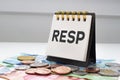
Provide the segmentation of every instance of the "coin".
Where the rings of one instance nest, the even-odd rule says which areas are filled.
[[[33,56],[18,56],[17,59],[21,61],[31,61],[35,60],[35,57]]]
[[[47,75],[51,73],[51,70],[44,68],[37,68],[35,72],[36,74],[43,75]]]
[[[50,66],[51,68],[55,68],[63,65],[60,64],[51,64]]]
[[[42,63],[36,62],[31,64],[30,63],[30,67],[35,68],[40,67],[44,67],[50,65],[47,63]]]
[[[34,68],[29,68],[31,69],[27,69],[25,72],[25,73],[30,74],[35,74],[36,69]]]
[[[78,71],[73,72],[73,74],[83,76],[87,74],[86,72],[78,70]]]
[[[67,74],[71,72],[71,68],[66,66],[61,66],[51,69],[54,73],[61,74]]]
[[[20,65],[15,68],[17,70],[25,70],[30,68],[30,66],[26,65]]]
[[[116,72],[120,75],[120,67],[111,67],[108,69],[110,69]]]
[[[111,67],[120,67],[120,64],[116,63],[107,63],[104,65]]]
[[[25,65],[29,65],[35,62],[33,61],[22,61],[20,62]]]
[[[118,77],[120,75],[118,73],[110,69],[101,69],[99,73],[100,75],[105,76]]]
[[[5,76],[2,76],[1,74],[0,79],[1,80],[11,80]]]
[[[91,73],[96,73],[100,71],[100,68],[94,67],[87,67],[86,70],[86,72]]]
[[[79,70],[79,67],[78,66],[70,65],[65,65],[71,68],[72,72]]]

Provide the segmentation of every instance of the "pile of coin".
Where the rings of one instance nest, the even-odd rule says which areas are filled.
[[[28,74],[30,74],[35,75],[33,74],[46,75],[51,74],[51,70],[50,69],[42,68],[29,68],[31,69],[27,69],[25,72]]]
[[[38,62],[33,61],[35,60],[35,57],[33,56],[19,56],[17,59],[21,61],[22,65],[18,65],[20,66],[16,67],[16,70],[26,70],[24,71],[28,74],[32,74],[47,75],[52,73],[57,74],[67,74],[71,72],[72,70],[70,67],[61,65],[59,64],[51,64]]]
[[[18,59],[19,60],[21,61],[22,65],[18,65],[20,66],[16,67],[16,70],[26,70],[24,71],[28,74],[37,74],[42,75],[57,74],[62,75],[72,73],[76,75],[84,76],[85,75],[91,73],[95,73],[99,74],[103,76],[111,76],[115,77],[120,75],[120,64],[116,63],[106,63],[105,65],[109,67],[109,69],[101,69],[97,67],[93,66],[86,67],[86,69],[84,66],[84,70],[80,70],[80,67],[73,65],[69,65],[55,64],[51,64],[44,62],[46,63],[37,62],[35,61],[35,57],[33,56],[19,56]]]
[[[19,60],[21,61],[23,65],[18,65],[20,66],[16,67],[16,70],[26,70],[24,71],[28,74],[36,74],[43,75],[47,75],[52,73],[53,74],[57,74],[62,75],[72,73],[78,75],[85,75],[88,73],[85,71],[80,71],[78,66],[73,65],[69,65],[55,64],[51,64],[38,62],[33,61],[35,60],[35,57],[31,56],[19,56],[18,59]]]
[[[71,72],[71,68],[70,68],[66,66],[61,66],[54,68],[47,68],[44,66],[45,67],[36,68],[32,68],[26,69],[25,73],[26,72],[28,74],[33,74],[46,75],[53,73],[58,74],[67,74]]]

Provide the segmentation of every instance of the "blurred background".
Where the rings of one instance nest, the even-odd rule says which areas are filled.
[[[96,37],[97,43],[120,43],[120,35],[119,37],[120,31],[120,0],[0,0],[0,42],[47,42],[51,26],[53,13],[57,11],[63,10],[66,11],[84,11],[95,12],[96,14]]]

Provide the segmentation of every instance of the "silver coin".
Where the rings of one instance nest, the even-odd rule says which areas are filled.
[[[120,67],[110,67],[111,70],[116,71],[120,76]]]
[[[107,63],[104,65],[111,67],[120,67],[120,64],[118,63]]]
[[[120,75],[118,73],[110,69],[101,69],[99,73],[100,75],[105,76],[118,77]]]
[[[26,65],[20,65],[15,68],[17,70],[25,70],[30,68],[30,66]]]
[[[76,71],[74,72],[73,73],[73,74],[83,76],[87,74],[86,72],[82,71]]]
[[[50,65],[47,63],[42,63],[36,62],[32,64],[30,64],[30,67],[35,68],[40,67],[44,67]]]
[[[70,65],[65,65],[71,68],[72,72],[80,70],[79,69],[79,67],[78,66]]]

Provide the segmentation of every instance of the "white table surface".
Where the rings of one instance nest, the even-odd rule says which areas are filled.
[[[9,42],[0,42],[0,60],[6,59],[6,58],[14,56],[20,53],[24,53],[37,54],[45,54],[47,46],[47,43],[22,43],[18,42],[20,43],[11,42],[13,43]],[[120,63],[120,44],[105,44],[97,43],[96,46],[96,55],[97,59],[115,59],[116,61],[116,62]]]

